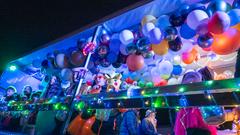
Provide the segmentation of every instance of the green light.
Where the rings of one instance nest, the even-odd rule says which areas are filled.
[[[181,110],[180,109],[180,107],[178,106],[174,109],[177,111]]]
[[[236,89],[235,92],[240,92],[240,89]]]
[[[155,94],[158,94],[160,92],[157,90],[155,90]]]
[[[185,90],[182,86],[179,90],[179,92],[184,92]]]
[[[55,104],[53,106],[54,111],[55,110],[59,110],[61,108],[61,104],[59,103]]]
[[[18,68],[14,65],[10,65],[12,66],[9,66],[9,70],[12,71],[14,71]]]
[[[92,113],[92,111],[93,110],[89,109],[87,111],[88,114]]]
[[[79,102],[77,105],[77,109],[81,110],[82,109],[83,109],[85,105],[84,102]]]
[[[61,110],[67,110],[67,109],[66,105],[62,105],[64,106],[61,106]]]
[[[158,108],[162,106],[162,100],[159,96],[154,103],[152,105],[156,108]]]
[[[214,81],[212,80],[208,81],[205,83],[208,85],[212,85]]]
[[[142,92],[141,90],[141,94],[144,95],[145,93],[144,89]]]

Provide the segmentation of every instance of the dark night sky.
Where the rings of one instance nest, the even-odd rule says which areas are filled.
[[[0,73],[6,66],[6,64],[12,60],[16,59],[32,50],[41,46],[64,35],[69,33],[103,17],[135,3],[140,0],[78,0],[74,1],[68,0],[63,1],[47,0],[0,0],[0,66]]]

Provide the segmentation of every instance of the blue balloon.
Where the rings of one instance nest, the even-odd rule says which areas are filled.
[[[232,8],[240,8],[240,0],[234,0],[233,5],[232,3]]]
[[[183,24],[180,29],[180,34],[182,38],[186,39],[190,39],[196,35],[196,31],[190,28],[187,24]]]
[[[116,39],[112,39],[111,41],[110,39],[110,44],[109,45],[110,51],[114,52],[114,53],[118,54],[120,50],[120,46],[121,44],[120,40]]]
[[[166,27],[171,26],[171,25],[169,21],[169,16],[165,15],[163,15],[159,17],[156,21],[155,26],[161,28],[159,29],[164,30]]]
[[[180,75],[182,72],[182,67],[179,65],[174,65],[173,68],[172,74],[175,75]]]
[[[228,14],[230,18],[231,24],[230,22],[230,26],[232,26],[238,24],[240,21],[240,9],[233,9],[229,11]]]
[[[116,53],[112,52],[110,52],[107,56],[107,61],[111,63],[115,63],[117,61],[118,57]]]

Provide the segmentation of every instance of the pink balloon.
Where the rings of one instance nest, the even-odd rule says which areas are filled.
[[[209,32],[216,34],[221,34],[227,30],[230,26],[230,18],[227,13],[226,13],[222,11],[217,11],[210,19],[208,23],[208,28]]]

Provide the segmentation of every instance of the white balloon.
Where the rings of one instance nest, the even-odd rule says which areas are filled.
[[[161,74],[167,75],[171,74],[172,70],[173,72],[173,67],[172,63],[168,62],[170,61],[165,61],[165,60],[161,62],[160,62],[158,67]]]
[[[149,36],[149,32],[156,27],[155,26],[153,23],[149,22],[150,23],[146,23],[142,28],[143,35],[147,37]]]
[[[168,81],[168,85],[174,85],[179,84],[179,83],[178,79],[174,78],[170,78]]]
[[[183,83],[182,82],[183,76],[179,76],[178,79],[177,79],[179,84]]]
[[[181,57],[179,55],[175,55],[173,59],[173,64],[176,65],[180,65],[181,63]]]
[[[134,37],[133,33],[129,30],[124,30],[119,34],[119,38],[121,42],[125,45],[127,45],[133,42],[134,38]]]
[[[233,78],[234,76],[233,72],[229,70],[227,70],[222,73],[224,74],[228,77],[226,78]]]
[[[191,41],[187,40],[182,40],[183,45],[179,52],[182,53],[186,52],[190,52],[193,48],[194,46]]]
[[[201,10],[194,10],[188,14],[187,19],[187,23],[189,27],[195,30],[196,30],[196,28],[201,24],[201,20],[202,21],[205,19],[209,18],[207,13],[205,11]]]

